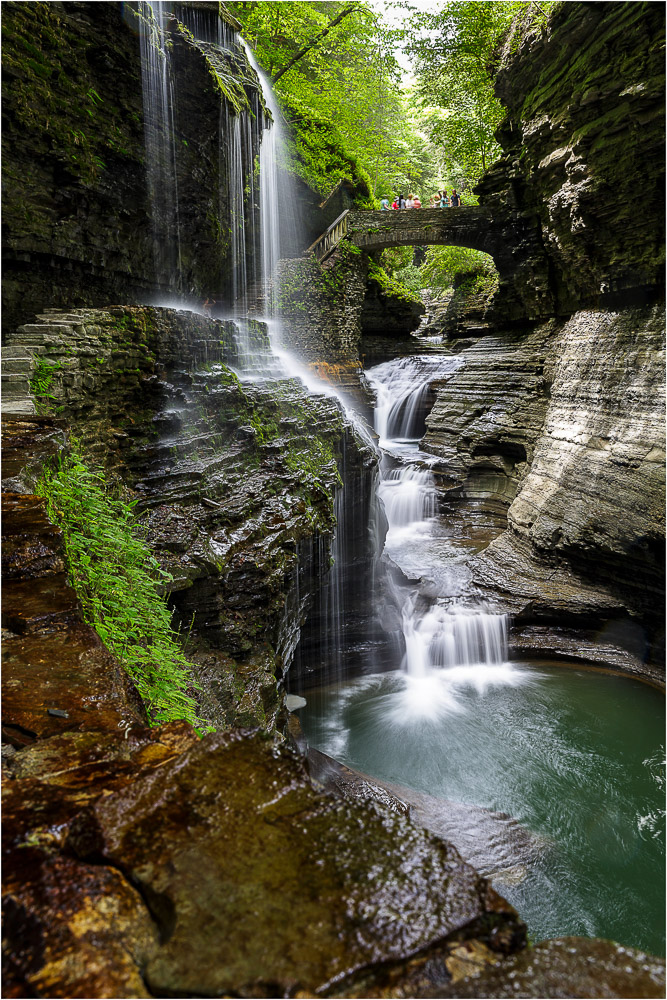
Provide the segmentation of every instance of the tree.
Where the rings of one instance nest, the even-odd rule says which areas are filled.
[[[396,5],[410,11],[412,27],[407,49],[414,56],[417,81],[417,92],[424,114],[424,124],[433,142],[441,146],[447,164],[456,163],[465,176],[458,181],[466,181],[470,187],[501,153],[494,134],[506,113],[493,91],[490,67],[494,50],[516,16],[524,13],[543,23],[552,2],[545,0],[539,5],[517,0],[455,0],[436,13],[425,13],[404,2]]]
[[[358,9],[357,5],[353,5],[346,8],[339,13],[330,21],[329,25],[312,38],[310,42],[300,49],[289,61],[285,66],[273,74],[271,78],[272,82],[274,83],[287,72],[302,58],[325,38],[335,26],[341,22],[348,15]]]
[[[392,192],[418,159],[424,139],[407,119],[401,93],[401,73],[394,54],[394,40],[368,3],[239,2],[226,4],[242,25],[244,35],[253,46],[260,65],[272,76],[287,119],[294,127],[295,166],[304,180],[325,196],[341,177],[350,176],[352,161],[358,165],[358,174],[365,175],[372,196]]]

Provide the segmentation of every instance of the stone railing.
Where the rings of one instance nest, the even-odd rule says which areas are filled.
[[[323,261],[335,248],[340,241],[347,233],[347,228],[349,209],[342,213],[322,235],[307,249],[306,253],[313,253],[319,262]]]

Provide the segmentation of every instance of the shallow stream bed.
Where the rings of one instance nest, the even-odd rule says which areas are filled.
[[[420,678],[395,671],[362,677],[342,685],[309,692],[300,719],[309,744],[352,768],[386,782],[412,800],[418,818],[453,841],[465,855],[521,913],[534,940],[571,934],[606,938],[664,955],[664,697],[660,691],[633,678],[548,663],[503,663],[435,670]]]

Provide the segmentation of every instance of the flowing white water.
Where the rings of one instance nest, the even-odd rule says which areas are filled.
[[[258,64],[250,46],[239,35],[239,42],[243,47],[249,62],[259,77],[262,87],[262,96],[272,120],[263,119],[263,130],[260,151],[261,282],[259,291],[263,298],[264,314],[276,317],[275,297],[272,293],[272,284],[276,279],[277,265],[282,256],[295,255],[300,227],[297,192],[294,177],[286,168],[289,152],[284,130],[282,112],[264,72]]]
[[[516,682],[512,669],[507,664],[507,616],[487,613],[484,609],[452,606],[447,592],[429,595],[434,602],[426,605],[418,585],[394,583],[391,591],[398,608],[405,651],[402,666],[407,678],[398,702],[388,712],[392,720],[422,716],[433,719],[443,713],[460,711],[455,689],[469,684],[481,691],[492,685]],[[436,480],[429,465],[434,459],[420,452],[417,443],[424,431],[425,412],[432,382],[450,377],[462,363],[459,358],[432,356],[411,356],[376,366],[366,374],[376,393],[375,424],[384,453],[382,479],[377,490],[389,524],[384,550],[399,566],[406,547],[410,550],[410,566],[419,565],[424,572],[429,560],[434,560],[434,541],[444,529],[439,519]]]
[[[178,185],[175,155],[174,126],[174,87],[169,65],[169,50],[167,42],[167,4],[162,0],[138,1],[144,119],[144,134],[148,190],[151,208],[154,265],[157,278],[176,291],[182,291]]]
[[[397,442],[418,440],[424,433],[424,412],[429,392],[434,381],[447,378],[463,364],[459,357],[436,355],[419,355],[400,358],[374,367],[366,373],[369,381],[376,392],[375,427],[380,439],[380,446],[386,448]]]

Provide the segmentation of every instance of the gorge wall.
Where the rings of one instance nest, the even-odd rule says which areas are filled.
[[[220,116],[248,113],[253,122],[252,145],[243,155],[250,172],[259,146],[261,99],[258,78],[237,46],[211,52],[175,23],[170,33],[172,70],[179,80],[174,86],[173,165],[179,192],[178,219],[166,219],[162,240],[179,241],[180,263],[178,282],[156,266],[144,140],[139,20],[131,4],[71,2],[11,4],[3,15],[3,153],[5,185],[3,191],[3,329],[5,333],[45,308],[134,304],[181,294],[203,303],[205,297],[230,300],[232,251],[230,212],[229,151],[220,150]]]
[[[515,645],[590,657],[640,671],[662,663],[664,654],[664,333],[663,298],[664,174],[663,159],[664,9],[656,4],[560,4],[543,33],[515,28],[498,57],[495,89],[510,113],[498,132],[505,154],[479,184],[480,201],[494,212],[510,208],[538,221],[547,258],[557,321],[476,339],[459,353],[465,365],[438,391],[424,443],[426,449],[441,457],[445,486],[465,495],[495,497],[508,505],[508,529],[470,564],[479,593],[516,614]],[[558,639],[548,627],[558,620],[566,627]]]
[[[373,996],[484,995],[469,973],[507,980],[492,990],[512,992],[516,973],[530,984],[554,967],[547,951],[557,951],[558,988],[574,994],[592,974],[582,952],[590,948],[600,992],[622,996],[639,986],[647,997],[665,992],[659,962],[609,944],[554,943],[527,953],[525,927],[513,909],[447,844],[413,822],[405,804],[366,782],[361,802],[325,794],[294,747],[284,710],[282,681],[312,596],[329,573],[340,472],[344,466],[352,505],[367,500],[375,462],[330,396],[307,394],[299,382],[271,369],[266,327],[138,304],[169,287],[155,268],[145,173],[138,36],[112,3],[15,3],[4,12],[7,386],[14,386],[14,412],[3,417],[3,630],[4,977],[10,996]],[[632,608],[585,579],[600,551],[622,594],[626,538],[610,531],[609,517],[628,518],[652,559],[656,547],[642,508],[647,473],[658,470],[650,420],[628,421],[628,399],[644,414],[658,324],[652,305],[618,317],[602,309],[471,344],[460,379],[440,391],[426,438],[452,488],[512,500],[511,529],[480,558],[474,575],[478,589],[496,598],[514,560],[520,593],[503,595],[520,613],[527,597],[546,623],[571,590],[572,621],[593,625]],[[196,615],[187,652],[202,688],[201,710],[220,730],[201,739],[183,722],[151,728],[135,688],[83,616],[66,576],[65,542],[32,489],[43,465],[68,449],[72,435],[118,491],[138,502],[152,551],[173,578],[169,600],[185,632]],[[177,173],[181,183],[182,289],[196,298],[228,294],[232,281],[226,181],[220,172],[219,123],[222,115],[259,100],[256,80],[242,59],[212,75],[208,52],[179,29],[172,36],[177,82]],[[311,358],[331,365],[335,379],[357,376],[356,343],[322,340]],[[363,300],[366,263],[359,255],[335,306],[342,325]],[[602,494],[590,526],[568,515],[577,490],[584,511],[594,495],[583,457],[593,453]],[[241,381],[231,369],[249,352],[265,367],[265,379]],[[630,478],[633,502],[619,504],[611,461]],[[488,390],[495,353],[504,374],[493,397]],[[640,545],[631,563],[637,576],[651,563]],[[363,517],[349,546],[364,554]],[[596,417],[588,404],[602,385]],[[358,563],[354,585],[364,589]]]

